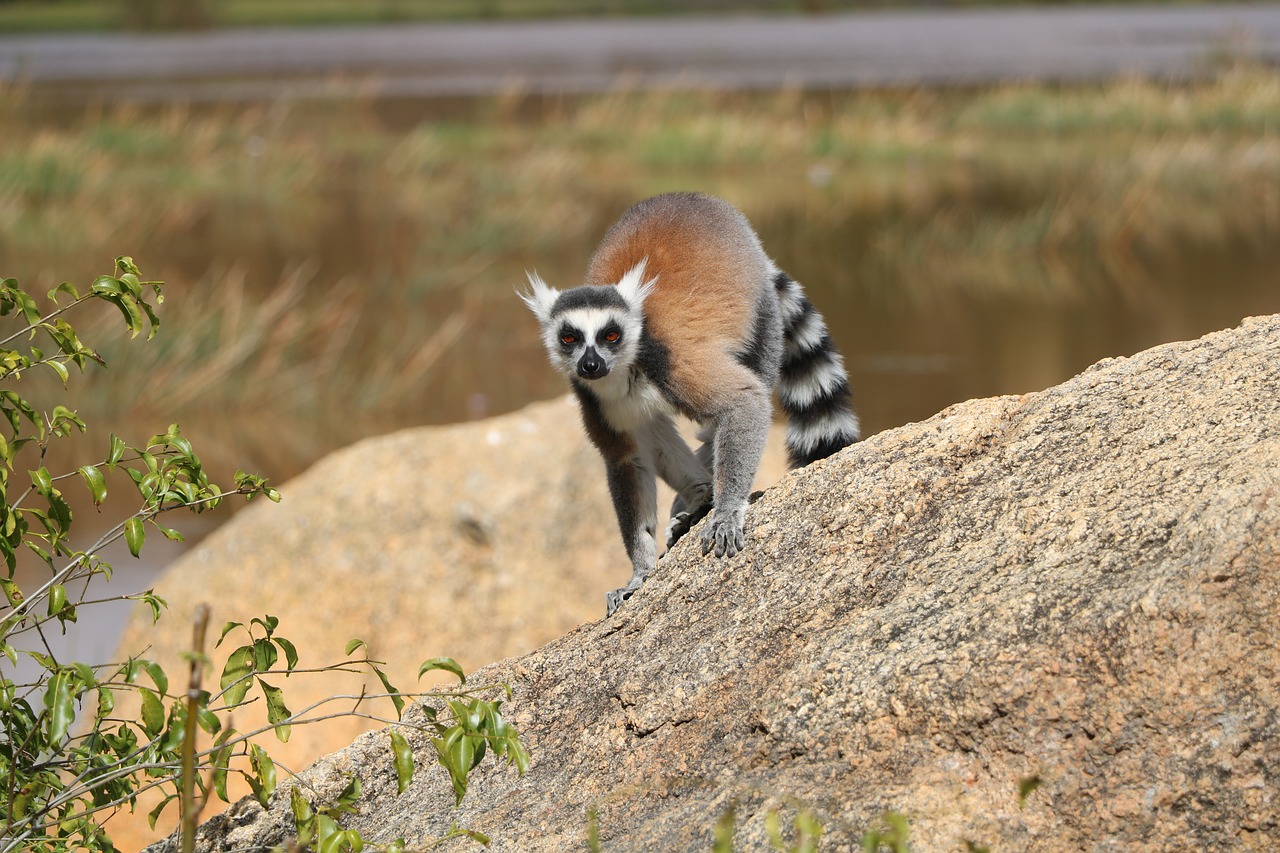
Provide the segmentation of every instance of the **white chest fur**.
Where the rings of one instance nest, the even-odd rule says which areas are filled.
[[[620,371],[593,382],[588,386],[599,402],[602,414],[611,427],[620,432],[632,433],[659,415],[674,415],[674,409],[654,384],[647,379],[641,371],[633,369],[628,371]]]

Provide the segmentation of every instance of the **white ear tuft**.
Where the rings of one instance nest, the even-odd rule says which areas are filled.
[[[652,291],[658,279],[657,275],[645,282],[644,276],[648,261],[647,256],[625,273],[617,285],[618,291],[634,310],[638,310]]]
[[[536,272],[531,273],[525,272],[531,289],[528,293],[517,290],[517,294],[542,323],[549,318],[552,307],[559,295],[559,291],[545,284]]]

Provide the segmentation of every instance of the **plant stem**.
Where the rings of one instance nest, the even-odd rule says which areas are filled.
[[[195,765],[196,735],[198,728],[197,716],[201,687],[205,636],[209,617],[209,606],[202,603],[196,607],[188,689],[186,699],[186,723],[181,758],[182,762],[181,833],[181,853],[194,853],[197,821],[203,802],[197,804],[195,796]]]

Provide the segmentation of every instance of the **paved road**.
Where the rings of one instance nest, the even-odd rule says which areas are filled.
[[[788,84],[846,87],[926,82],[981,83],[1010,79],[1079,80],[1126,74],[1191,77],[1228,58],[1280,63],[1280,4],[1158,7],[1146,6],[869,12],[809,17],[740,17],[437,24],[290,30],[276,29],[221,31],[204,34],[0,36],[0,81],[26,81],[67,93],[98,92],[106,96],[148,100],[182,96],[196,100],[320,93],[336,79],[371,84],[387,95],[467,95],[516,86],[535,92],[591,92],[620,84],[659,86],[680,83],[739,88],[770,88]]]

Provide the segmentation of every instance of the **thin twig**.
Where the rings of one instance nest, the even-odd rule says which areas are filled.
[[[197,803],[195,796],[195,750],[198,727],[197,722],[202,678],[204,645],[210,610],[207,604],[202,603],[196,607],[188,688],[186,698],[187,714],[182,751],[182,785],[180,837],[182,853],[194,853],[196,828],[202,803]]]

